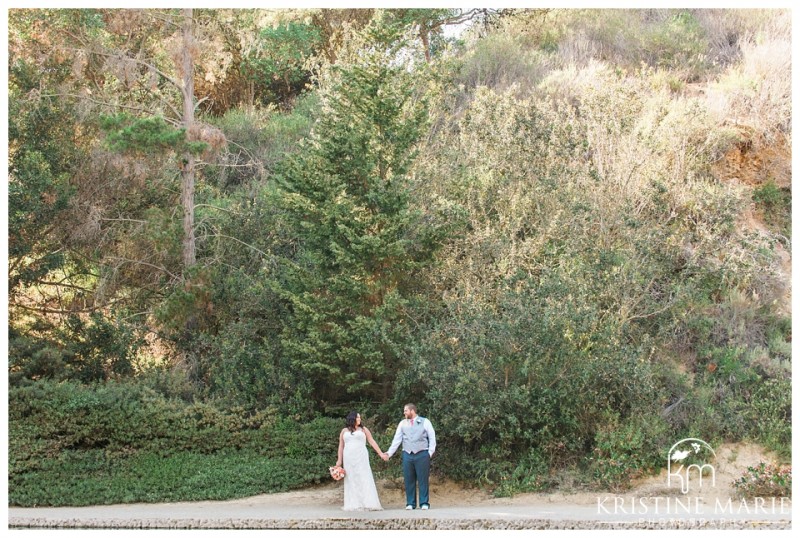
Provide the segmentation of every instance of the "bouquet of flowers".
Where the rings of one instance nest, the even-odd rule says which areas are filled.
[[[331,466],[333,467],[329,467],[329,471],[333,479],[337,481],[343,479],[345,475],[346,474],[344,469],[340,466]]]

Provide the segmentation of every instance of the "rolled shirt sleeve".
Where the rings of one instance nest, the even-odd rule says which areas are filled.
[[[425,418],[424,426],[426,433],[427,431],[429,445],[428,450],[430,456],[432,457],[436,449],[436,440],[434,428],[429,420]]]

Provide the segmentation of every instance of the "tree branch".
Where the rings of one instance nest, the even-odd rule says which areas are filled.
[[[16,258],[16,259],[9,268],[8,274],[10,275],[15,272],[21,263],[26,260],[30,259],[30,257],[24,255]],[[54,225],[49,227],[38,235],[42,237],[49,235],[57,227]],[[53,252],[45,255],[53,254],[57,253],[65,247],[63,247]]]
[[[101,218],[98,220],[105,221],[113,221],[132,222],[145,224],[148,222],[144,220],[135,219],[121,218]]]
[[[10,303],[10,306],[18,307],[25,310],[30,311],[48,314],[60,314],[64,315],[69,314],[84,313],[95,312],[114,305],[122,301],[120,298],[119,300],[103,305],[79,309],[63,310],[40,307],[35,307],[29,306],[19,303]]]
[[[228,139],[227,144],[235,146],[239,148],[250,158],[251,162],[256,162],[257,160],[250,152],[247,148],[239,144],[232,140]]]
[[[209,99],[209,96],[206,96],[199,100],[194,106],[195,111],[199,108],[200,104]]]
[[[112,103],[101,101],[87,97],[88,96],[69,93],[63,93],[61,94],[44,94],[39,97],[71,97],[79,99],[85,99],[94,103],[112,108],[121,108],[153,115],[152,111],[145,109],[117,103]],[[176,127],[180,127],[180,123],[164,116],[164,120]]]
[[[175,29],[179,29],[182,27],[178,24],[177,24],[168,18],[164,17],[164,18],[160,17],[155,13],[150,10],[145,10],[146,13],[152,18],[160,21],[174,27]]]
[[[125,321],[131,318],[143,315],[152,314],[152,310],[147,310],[149,311],[145,311],[132,314],[120,319],[120,321]]]
[[[239,214],[234,211],[229,209],[219,207],[208,204],[197,204],[193,207],[197,208],[200,207],[208,207],[219,210],[224,211],[231,213],[237,214]]]
[[[160,102],[168,107],[172,112],[176,118],[180,118],[181,116],[180,112],[176,109],[174,105],[165,99],[160,95],[155,93],[149,88],[140,80],[136,82],[147,92],[151,95],[155,96]]]
[[[478,8],[474,8],[462,13],[454,17],[443,20],[443,25],[451,25],[460,24],[469,20],[471,20],[482,13],[487,13],[492,10],[486,10]]]
[[[234,237],[222,234],[216,233],[208,235],[211,237],[222,237],[231,239],[257,252],[266,257],[269,257],[270,255],[257,248]]]
[[[109,260],[113,260],[125,262],[134,264],[147,266],[161,271],[169,275],[173,278],[177,280],[181,280],[181,278],[163,267],[152,264],[139,260],[133,260],[121,257],[112,256],[107,258]]]
[[[85,52],[89,54],[93,54],[106,57],[111,57],[111,58],[123,56],[127,59],[131,60],[140,65],[142,65],[151,69],[163,77],[169,82],[174,85],[177,89],[181,90],[182,88],[177,81],[150,63],[130,56],[114,54],[90,50],[72,48],[68,48],[65,50],[72,50],[78,52]]]
[[[62,287],[70,288],[88,292],[93,292],[94,290],[77,285],[64,283],[63,280],[59,282],[46,281],[40,280],[34,280],[33,283],[43,285]]]

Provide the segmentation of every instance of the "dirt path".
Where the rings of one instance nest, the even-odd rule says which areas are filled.
[[[433,480],[431,486],[432,510],[405,511],[402,484],[397,481],[381,481],[378,485],[384,511],[355,513],[342,511],[342,483],[331,483],[314,488],[227,501],[48,508],[9,508],[9,526],[13,528],[124,528],[282,529],[289,528],[323,529],[513,529],[670,528],[791,528],[791,501],[742,502],[733,495],[731,484],[748,466],[769,458],[756,447],[742,444],[720,446],[717,451],[715,484],[706,483],[689,497],[667,489],[665,475],[645,478],[624,494],[609,492],[566,492],[518,495],[512,498],[494,498],[477,489],[467,489],[449,481]]]
[[[736,503],[731,513],[716,513],[713,502],[684,502],[683,506],[663,500],[658,508],[649,503],[646,512],[627,497],[602,494],[573,503],[568,500],[547,500],[527,496],[511,499],[490,499],[454,505],[436,504],[437,496],[434,492],[432,509],[427,511],[407,511],[402,508],[402,495],[384,498],[384,511],[354,513],[341,511],[341,492],[338,486],[327,486],[310,490],[259,496],[231,501],[187,503],[140,504],[63,508],[9,508],[9,527],[13,528],[222,529],[248,528],[253,529],[351,529],[560,529],[645,528],[722,528],[731,529],[754,528],[791,529],[791,502],[772,514],[757,510],[752,504],[743,512]]]

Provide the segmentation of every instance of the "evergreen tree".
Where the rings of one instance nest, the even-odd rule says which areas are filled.
[[[351,401],[353,391],[375,401],[386,401],[390,395],[394,371],[406,334],[405,308],[415,297],[415,281],[421,268],[431,260],[436,242],[416,210],[409,205],[407,176],[426,119],[426,107],[414,94],[413,74],[396,61],[397,55],[386,50],[372,28],[372,46],[363,47],[353,62],[333,67],[331,81],[323,95],[323,114],[314,130],[308,149],[289,161],[281,173],[281,200],[298,241],[297,254],[273,282],[290,309],[283,323],[282,343],[285,353],[310,379],[318,402]]]

